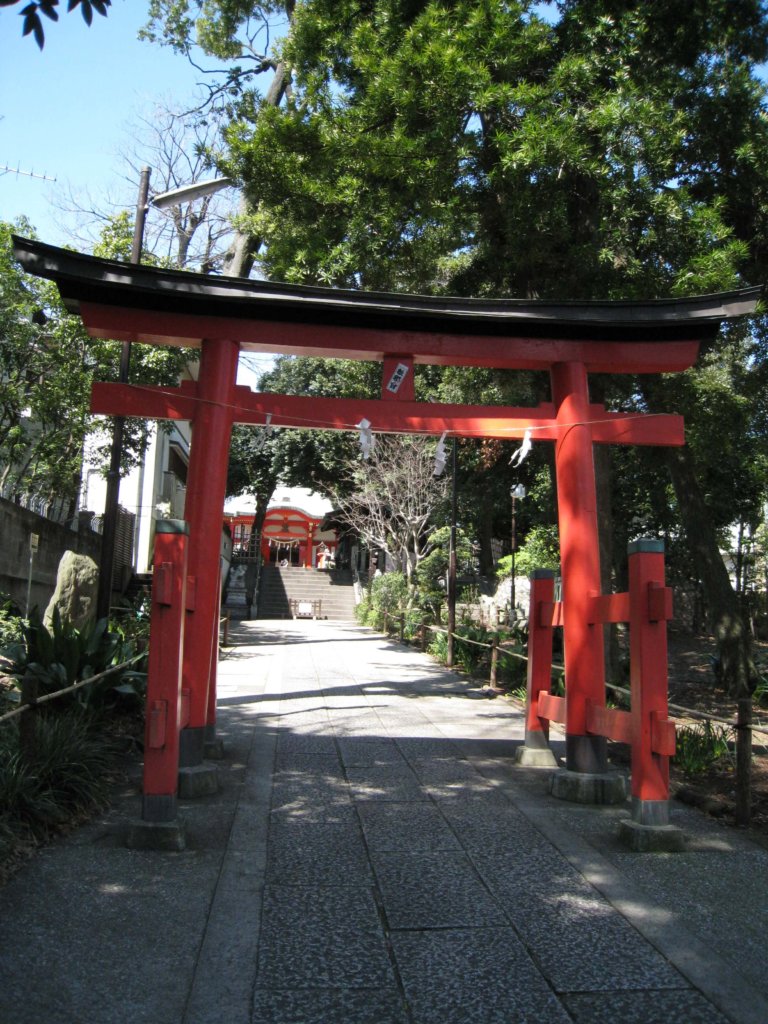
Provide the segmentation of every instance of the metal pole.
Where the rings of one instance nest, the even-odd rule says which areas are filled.
[[[106,618],[110,614],[115,545],[117,529],[121,458],[124,434],[124,417],[116,416],[113,422],[113,431],[103,523],[99,585],[97,600],[97,618]],[[132,264],[140,264],[149,191],[150,167],[144,167],[141,174],[135,220],[131,259]],[[129,376],[131,345],[130,341],[123,341],[121,350],[119,374],[119,383],[127,383]]]
[[[33,573],[34,557],[37,552],[39,543],[39,534],[31,533],[29,537],[29,559],[26,604],[25,616],[28,620],[30,611],[31,599],[31,594]]]
[[[447,655],[447,666],[452,667],[454,663],[454,636],[456,624],[456,530],[457,508],[457,482],[456,478],[457,460],[457,441],[454,435],[452,447],[452,477],[451,512],[448,588],[448,632]]]

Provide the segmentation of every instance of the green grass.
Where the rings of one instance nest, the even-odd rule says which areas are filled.
[[[729,731],[727,727],[714,725],[708,721],[700,725],[691,725],[679,727],[676,732],[676,751],[674,757],[674,764],[689,775],[702,774],[726,760],[732,760],[728,741]]]
[[[30,753],[20,750],[18,718],[0,727],[0,853],[4,853],[16,838],[44,839],[56,828],[106,804],[114,774],[114,744],[100,727],[99,718],[82,709],[73,708],[57,713],[37,713]]]

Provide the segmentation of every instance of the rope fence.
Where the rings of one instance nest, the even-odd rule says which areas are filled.
[[[83,687],[94,683],[108,676],[124,669],[146,657],[146,652],[134,656],[128,660],[115,666],[111,666],[107,669],[86,679],[56,691],[40,696],[23,697],[20,706],[0,716],[0,723],[20,715],[27,711],[67,694],[77,691]]]
[[[768,737],[768,725],[753,723],[753,701],[751,697],[738,699],[736,720],[670,703],[666,706],[674,718],[684,718],[723,725],[735,733],[736,772],[736,822],[740,825],[748,825],[751,814],[751,784],[752,738],[755,733]],[[426,650],[426,636],[427,632],[443,634],[463,643],[490,650],[491,656],[489,685],[493,689],[497,689],[498,653],[527,662],[529,657],[499,642],[497,634],[490,644],[455,633],[450,633],[447,629],[422,622],[418,629],[422,650]],[[631,700],[631,690],[607,682],[606,688]],[[405,612],[394,617],[399,620],[400,641],[404,643],[405,623]],[[389,621],[392,617],[384,613],[384,633],[389,634]],[[564,665],[553,664],[552,669],[565,673]]]

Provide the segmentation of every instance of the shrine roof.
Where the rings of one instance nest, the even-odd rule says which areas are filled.
[[[414,333],[448,340],[448,349],[414,346],[416,362],[455,362],[456,339],[467,338],[467,350],[479,343],[477,363],[507,365],[482,344],[497,349],[501,341],[546,339],[555,342],[701,342],[714,336],[724,320],[753,312],[762,290],[756,287],[703,296],[642,301],[547,301],[515,299],[476,299],[348,290],[199,274],[109,261],[15,236],[15,254],[26,271],[55,281],[68,309],[80,315],[92,334],[167,344],[197,345],[203,337],[235,337],[244,349],[375,359],[388,352],[409,351],[400,341]],[[292,325],[291,331],[275,331],[276,325]]]

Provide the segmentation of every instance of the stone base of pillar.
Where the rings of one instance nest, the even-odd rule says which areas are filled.
[[[179,768],[187,768],[201,765],[203,761],[205,740],[206,740],[206,726],[201,727],[186,727],[180,730],[179,737]]]
[[[637,852],[681,852],[685,850],[685,836],[681,829],[672,825],[645,825],[627,818],[620,823],[619,837],[622,843],[630,849]]]
[[[547,747],[543,748],[530,747],[526,745],[522,745],[516,748],[515,757],[515,763],[521,766],[528,767],[557,768],[558,764],[557,760],[552,750]]]
[[[624,803],[627,797],[627,779],[622,775],[615,772],[591,773],[574,772],[566,769],[553,773],[550,780],[550,794],[559,799],[570,802],[583,804],[612,805]]]
[[[225,748],[223,740],[216,737],[216,725],[205,725],[203,755],[206,760],[223,760],[225,757]]]
[[[151,850],[169,852],[180,852],[186,849],[185,827],[178,821],[150,821],[142,820],[128,825],[123,837],[123,846],[133,850]]]
[[[226,755],[224,743],[222,739],[216,738],[212,740],[206,740],[203,750],[205,760],[224,760]]]
[[[179,779],[178,794],[181,799],[193,799],[216,794],[219,790],[218,768],[214,765],[203,764],[179,768]]]

